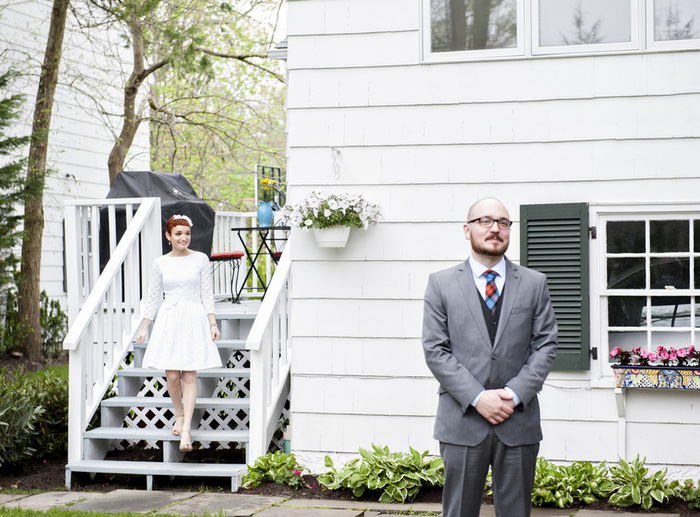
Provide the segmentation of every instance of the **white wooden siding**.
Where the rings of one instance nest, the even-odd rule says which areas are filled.
[[[462,230],[468,206],[478,198],[494,195],[502,199],[516,222],[511,233],[510,259],[519,261],[519,205],[558,202],[623,203],[696,203],[700,185],[700,51],[667,52],[429,64],[420,63],[420,2],[397,0],[299,0],[288,3],[288,152],[289,202],[296,201],[312,190],[359,192],[384,207],[385,221],[366,230],[353,230],[346,249],[334,250],[316,248],[312,234],[297,231],[293,255],[293,334],[295,348],[292,397],[293,451],[320,472],[324,453],[334,453],[341,458],[373,443],[405,451],[409,446],[438,452],[431,434],[438,387],[423,363],[420,343],[423,293],[429,273],[456,264],[469,254]],[[607,358],[600,357],[587,372],[552,372],[541,394],[544,439],[540,453],[552,461],[616,461],[619,451],[617,410]],[[647,456],[649,463],[700,474],[700,460],[662,452],[649,438],[671,433],[697,433],[697,416],[664,420],[683,424],[682,428],[641,414],[660,405],[680,415],[697,410],[697,394],[637,392],[628,397],[626,454]]]

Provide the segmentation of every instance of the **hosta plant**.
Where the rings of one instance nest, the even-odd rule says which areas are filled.
[[[532,495],[533,506],[540,506],[553,504],[560,508],[569,508],[582,503],[589,504],[608,495],[614,487],[607,476],[608,470],[605,463],[595,466],[588,462],[577,461],[569,465],[557,466],[539,456],[537,461],[534,487]]]
[[[669,481],[666,476],[666,470],[656,472],[649,476],[648,469],[644,466],[646,458],[640,459],[638,455],[634,461],[628,462],[620,458],[620,466],[611,466],[609,470],[614,489],[609,499],[609,503],[615,506],[628,507],[634,505],[640,505],[643,509],[647,510],[653,506],[655,501],[661,505],[671,497],[684,497],[684,487],[679,480]]]
[[[382,491],[379,502],[400,502],[413,501],[423,486],[444,486],[444,467],[441,457],[429,457],[427,451],[420,453],[411,447],[409,453],[391,452],[388,447],[379,447],[373,444],[371,452],[360,447],[360,458],[356,458],[347,463],[342,469],[336,470],[331,459],[326,455],[325,465],[332,470],[318,477],[319,483],[332,490],[344,488],[351,489],[355,497],[359,497],[367,490]]]
[[[294,454],[277,451],[257,458],[253,465],[248,467],[248,471],[243,478],[242,488],[252,488],[256,487],[263,482],[273,482],[281,485],[285,484],[297,489],[303,488],[305,484],[303,477],[303,471],[307,470],[298,463]]]

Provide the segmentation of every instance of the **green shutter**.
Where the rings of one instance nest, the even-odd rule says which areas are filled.
[[[588,205],[584,203],[569,204],[521,205],[521,264],[546,274],[559,332],[559,345],[557,357],[553,370],[588,370],[590,366],[589,277]]]

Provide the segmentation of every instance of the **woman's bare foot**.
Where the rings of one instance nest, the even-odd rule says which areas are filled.
[[[174,425],[172,430],[172,434],[176,436],[180,436],[183,427],[184,417],[185,416],[176,416],[175,424]]]
[[[191,439],[191,435],[190,431],[186,430],[182,430],[181,433],[179,449],[184,452],[191,451],[192,449]]]

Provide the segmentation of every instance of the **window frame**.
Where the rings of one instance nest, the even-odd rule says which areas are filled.
[[[643,17],[640,19],[639,0],[628,0],[630,4],[630,41],[626,42],[591,44],[581,45],[541,46],[539,40],[540,0],[531,0],[531,25],[532,29],[530,34],[531,38],[532,52],[532,56],[597,54],[614,53],[636,51],[640,51],[640,28]]]
[[[488,60],[519,57],[525,57],[525,34],[527,30],[525,26],[525,12],[524,3],[528,0],[516,0],[516,46],[511,48],[441,52],[432,52],[431,47],[432,42],[431,33],[431,0],[422,0],[421,11],[421,51],[422,61],[438,63],[456,61]]]
[[[700,37],[692,39],[672,40],[655,40],[655,10],[654,5],[656,0],[645,0],[645,8],[648,15],[645,20],[646,26],[646,48],[653,51],[685,50],[696,49],[700,48]]]
[[[598,379],[614,379],[613,363],[609,359],[610,349],[608,315],[608,297],[613,296],[628,295],[651,296],[659,295],[661,290],[648,288],[631,290],[611,289],[607,288],[607,261],[606,222],[617,221],[685,220],[692,221],[700,218],[700,204],[662,205],[647,205],[643,207],[631,205],[607,205],[591,206],[590,221],[596,227],[597,238],[591,241],[590,259],[591,299],[590,309],[591,332],[593,343],[598,349],[598,359],[591,362],[591,371],[597,370]],[[644,333],[647,344],[651,343],[651,332],[665,333],[690,334],[690,344],[700,347],[700,328],[694,320],[694,311],[691,311],[691,322],[689,327],[633,327]],[[695,305],[700,304],[700,289],[696,289],[693,284],[693,274],[691,270],[689,289],[679,289],[674,291],[674,296],[686,296],[695,300]],[[690,267],[692,271],[694,257],[700,257],[692,248],[687,252],[679,252],[675,254],[690,257]],[[697,241],[700,235],[694,235],[691,223],[691,236]],[[645,248],[645,254],[655,255]]]

